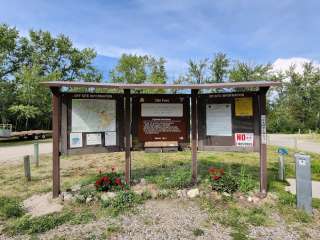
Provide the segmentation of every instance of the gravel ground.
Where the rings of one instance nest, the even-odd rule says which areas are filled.
[[[290,228],[288,228],[286,224],[282,218],[277,214],[272,214],[271,219],[275,222],[274,226],[270,226],[270,227],[263,226],[251,227],[249,236],[254,239],[261,240],[266,240],[264,239],[273,240],[296,240],[300,239],[300,235],[295,231]]]
[[[182,240],[191,239],[203,240],[208,239],[212,240],[216,239],[227,240],[232,239],[230,235],[230,229],[224,227],[218,224],[209,223],[207,213],[200,209],[196,201],[190,200],[172,199],[166,200],[152,200],[148,201],[143,205],[139,206],[135,212],[127,215],[123,215],[116,218],[106,218],[91,222],[87,224],[74,225],[66,224],[60,226],[45,233],[38,235],[39,239],[43,240],[66,239],[105,239],[106,235],[113,240],[169,240],[178,239]],[[319,239],[320,233],[320,229],[317,223],[312,227],[302,224],[290,225],[289,227],[282,218],[277,213],[273,213],[271,217],[273,220],[273,224],[269,226],[261,226],[257,227],[253,226],[249,228],[249,238],[261,240],[299,240],[302,236],[306,239]],[[0,234],[0,240],[20,240],[31,239],[27,236],[17,236],[11,239]],[[195,237],[194,230],[201,229],[203,234]],[[316,212],[315,217],[318,222],[320,214]],[[110,236],[107,229],[113,229],[113,233]]]
[[[121,240],[138,239],[162,240],[189,239],[231,239],[227,230],[218,225],[214,225],[208,224],[208,217],[206,213],[201,210],[195,202],[186,200],[186,201],[181,200],[176,200],[148,201],[140,210],[140,214],[123,218],[123,231],[115,239]],[[201,229],[205,233],[201,236],[197,237],[192,233],[196,229]]]

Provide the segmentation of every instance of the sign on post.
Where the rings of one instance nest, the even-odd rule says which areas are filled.
[[[252,133],[235,133],[235,143],[237,147],[253,147],[254,139],[254,134]]]
[[[310,157],[309,155],[299,154],[295,154],[296,168],[296,188],[297,204],[297,208],[302,209],[308,213],[308,214],[312,214],[312,191],[311,170]]]
[[[284,148],[278,148],[279,160],[279,180],[284,181],[285,179],[285,170],[284,155],[288,155],[288,150]]]

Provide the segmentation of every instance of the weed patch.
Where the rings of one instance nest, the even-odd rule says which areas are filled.
[[[116,196],[115,198],[106,200],[107,201],[102,201],[102,206],[106,208],[108,208],[110,214],[114,216],[116,216],[125,211],[131,209],[137,205],[143,203],[144,199],[140,196],[131,191],[120,191]]]
[[[29,234],[40,233],[45,232],[65,223],[69,221],[73,218],[74,214],[70,212],[65,212],[67,213],[59,214],[54,214],[43,216],[32,218],[28,215],[26,215],[10,223],[5,229],[5,231],[12,235],[21,234]]]
[[[15,198],[4,197],[0,197],[0,218],[4,218],[5,219],[15,217],[21,217],[25,212],[22,207],[20,201]]]

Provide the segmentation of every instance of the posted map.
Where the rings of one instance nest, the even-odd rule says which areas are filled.
[[[107,100],[103,99],[72,99],[72,122],[71,126],[72,128],[72,132],[99,132],[116,131],[116,101],[108,99]]]

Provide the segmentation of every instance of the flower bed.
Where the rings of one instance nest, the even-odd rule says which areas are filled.
[[[235,177],[228,173],[225,173],[224,169],[222,168],[215,168],[211,167],[210,169],[209,167],[210,181],[211,185],[213,190],[220,192],[232,193],[236,192],[239,188],[239,185],[237,180],[236,177]]]
[[[123,183],[121,176],[121,174],[116,172],[114,167],[113,169],[112,167],[111,172],[106,173],[102,174],[100,171],[99,178],[96,180],[95,185],[96,189],[99,191],[116,191],[123,190],[125,187],[126,189],[126,184]]]

